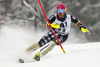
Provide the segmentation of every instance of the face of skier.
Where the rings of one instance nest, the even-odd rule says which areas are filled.
[[[59,17],[59,18],[63,18],[65,13],[57,13]]]
[[[58,9],[57,12],[59,18],[63,18],[65,13],[64,9]]]

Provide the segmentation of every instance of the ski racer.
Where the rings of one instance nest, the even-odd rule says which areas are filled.
[[[83,26],[79,19],[78,19],[71,15],[65,14],[67,13],[67,9],[65,4],[60,3],[60,4],[57,5],[56,10],[56,14],[50,16],[49,20],[50,24],[54,24],[54,23],[60,26],[59,28],[53,27],[52,27],[60,43],[62,44],[67,40],[71,27],[71,23],[75,23],[83,33],[89,32],[85,26]],[[42,37],[38,43],[35,43],[29,47],[25,50],[27,53],[31,52],[37,49],[39,49],[37,48],[43,47],[41,50],[37,53],[36,53],[34,57],[33,55],[33,58],[39,61],[41,56],[44,56],[45,55],[55,47],[53,46],[59,45],[52,31],[50,30],[47,34]],[[44,47],[45,43],[46,44],[49,43],[48,45]],[[49,24],[47,24],[47,27],[49,27]]]

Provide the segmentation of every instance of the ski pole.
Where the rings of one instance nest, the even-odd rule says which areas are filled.
[[[52,31],[55,37],[58,42],[58,43],[60,46],[64,54],[65,52],[65,51],[58,39],[52,27],[51,26],[49,21],[46,15],[41,3],[40,0],[38,0],[40,6],[45,17],[48,23],[49,24]]]
[[[96,36],[97,34],[93,32],[88,32],[90,36],[91,35]]]

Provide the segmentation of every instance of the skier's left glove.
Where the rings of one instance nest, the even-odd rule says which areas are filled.
[[[45,24],[46,29],[47,28],[51,28],[49,26],[49,24]]]
[[[82,32],[85,33],[90,31],[86,28],[87,27],[82,26],[79,27]]]

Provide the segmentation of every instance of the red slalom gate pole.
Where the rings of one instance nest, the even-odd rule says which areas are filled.
[[[45,17],[48,23],[49,24],[52,31],[55,37],[58,42],[58,43],[60,46],[63,52],[65,53],[65,51],[58,39],[52,27],[51,26],[49,21],[46,15],[41,3],[40,0],[38,0],[40,6]]]

